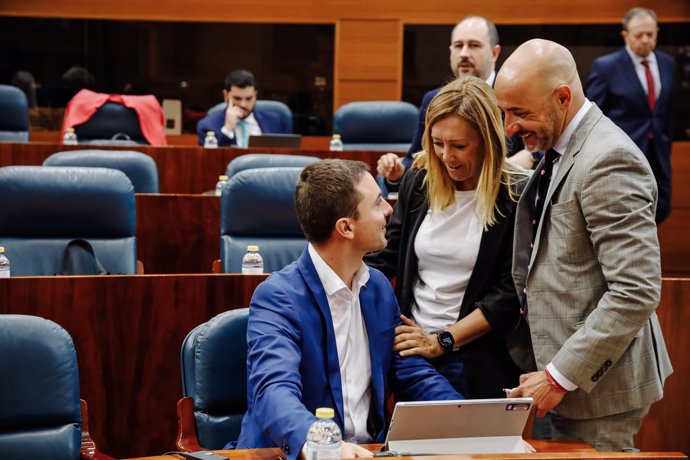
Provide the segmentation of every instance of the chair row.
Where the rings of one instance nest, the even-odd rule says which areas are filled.
[[[79,143],[92,144],[104,143],[120,145],[135,145],[139,144],[166,145],[164,130],[164,118],[161,106],[153,95],[135,96],[105,94],[82,90],[73,97],[66,109],[62,132],[69,128],[74,128]],[[345,104],[334,113],[334,133],[340,134],[345,150],[407,151],[418,125],[418,110],[413,104],[397,101],[362,101]],[[29,127],[28,104],[25,94],[17,88],[9,85],[0,85],[0,141],[29,142]],[[287,133],[293,133],[293,116],[288,106],[279,101],[259,100],[256,105],[260,109],[277,113]],[[211,108],[208,113],[222,109],[227,105],[223,102]]]
[[[76,350],[71,337],[61,326],[49,320],[35,316],[10,314],[0,316],[0,367],[8,378],[4,389],[0,394],[0,458],[7,460],[26,460],[38,458],[48,458],[55,460],[97,459],[110,460],[108,456],[98,451],[88,431],[88,409],[85,401],[80,398],[79,372]],[[246,337],[248,307],[222,313],[193,329],[182,343],[180,356],[183,396],[178,402],[178,422],[177,449],[184,451],[196,451],[204,449],[221,449],[228,441],[237,439],[246,407]]]
[[[13,276],[40,276],[60,274],[93,274],[101,272],[65,270],[65,263],[73,255],[66,250],[74,241],[84,241],[92,247],[92,256],[108,273],[133,274],[144,270],[136,264],[136,210],[133,185],[126,174],[115,169],[57,166],[46,167],[24,166],[0,167],[0,195],[8,198],[0,202],[0,244],[10,259]],[[317,161],[316,157],[255,154],[237,158],[227,166],[231,179],[221,195],[220,255],[221,267],[218,271],[229,273],[241,273],[241,259],[248,245],[259,245],[266,272],[278,270],[297,258],[306,243],[294,209],[294,191],[300,172],[305,165]],[[45,164],[62,164],[50,157]],[[120,156],[121,152],[107,152]]]

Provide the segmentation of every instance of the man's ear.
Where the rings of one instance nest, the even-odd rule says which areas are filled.
[[[339,218],[335,225],[335,231],[342,237],[346,239],[354,239],[354,231],[351,218]]]
[[[223,97],[224,101],[228,102],[229,93],[230,92],[226,89],[223,89]]]
[[[567,85],[562,85],[557,87],[555,91],[558,102],[560,106],[570,107],[569,106],[572,99],[572,93],[570,87]]]

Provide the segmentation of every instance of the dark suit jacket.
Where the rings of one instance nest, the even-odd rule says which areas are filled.
[[[650,109],[647,96],[635,71],[634,64],[624,48],[617,52],[600,57],[594,62],[587,83],[587,97],[598,105],[606,116],[621,128],[645,154],[651,166],[658,185],[659,197],[656,218],[657,222],[664,220],[670,212],[671,178],[670,155],[672,140],[672,130],[670,119],[673,80],[675,65],[673,58],[667,54],[659,51],[654,52],[657,59],[661,82],[661,91],[657,99],[654,112]],[[650,148],[649,132],[654,133],[653,148]]]
[[[504,216],[499,216],[498,222],[482,233],[478,257],[463,299],[458,320],[479,308],[493,328],[491,332],[454,352],[461,353],[465,366],[470,398],[505,396],[500,389],[517,385],[518,371],[508,354],[503,335],[518,323],[520,306],[511,277],[511,266],[515,203],[509,199],[507,188],[501,187],[498,198]],[[414,248],[414,242],[418,231],[428,211],[427,191],[423,183],[427,171],[412,168],[405,173],[400,188],[399,197],[387,227],[386,235],[388,242],[386,249],[365,257],[366,264],[381,270],[388,278],[396,277],[396,292],[402,313],[409,316],[414,302],[413,287],[417,278],[418,262]]]
[[[197,130],[199,145],[203,145],[205,136],[208,131],[214,131],[218,142],[219,146],[232,146],[237,145],[236,138],[231,139],[224,135],[221,130],[225,121],[226,107],[221,110],[216,110],[212,111],[199,121],[197,125]],[[288,127],[283,126],[280,117],[275,113],[268,111],[261,111],[255,109],[253,113],[261,130],[262,134],[280,134],[289,133]]]
[[[343,431],[344,418],[341,379],[334,327],[326,294],[306,248],[299,259],[271,276],[257,287],[251,301],[248,326],[248,410],[244,418],[237,448],[280,447],[289,460],[295,460],[306,439],[308,428],[316,419],[314,412],[318,407],[332,407],[335,411],[335,421]],[[423,359],[418,357],[402,357],[393,351],[394,330],[400,323],[400,312],[390,284],[379,271],[371,269],[369,282],[360,290],[360,305],[368,336],[371,364],[371,412],[369,418],[369,431],[375,443],[383,442],[387,424],[384,412],[391,389],[401,400],[447,400],[462,399],[461,395]]]

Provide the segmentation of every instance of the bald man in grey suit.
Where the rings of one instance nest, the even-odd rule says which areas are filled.
[[[556,438],[580,438],[601,451],[616,451],[633,446],[633,438],[651,404],[662,398],[664,380],[672,371],[655,311],[659,301],[661,281],[660,258],[655,218],[657,188],[650,166],[639,148],[584,95],[575,63],[568,50],[554,42],[533,39],[520,46],[507,60],[496,78],[495,93],[504,112],[507,135],[521,135],[527,149],[548,151],[518,202],[513,260],[513,279],[523,300],[524,318],[521,331],[526,333],[515,354],[524,370],[534,370],[520,377],[520,386],[509,395],[533,397],[540,416],[551,410],[552,435]]]

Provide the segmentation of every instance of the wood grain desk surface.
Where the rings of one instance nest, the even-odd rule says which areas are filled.
[[[476,460],[483,459],[532,460],[565,459],[570,458],[603,460],[604,459],[639,458],[650,459],[688,459],[685,454],[678,452],[650,452],[628,453],[617,452],[611,453],[598,452],[586,443],[575,441],[556,441],[530,440],[531,444],[537,449],[537,453],[531,454],[501,454],[447,455],[433,456],[433,460]],[[233,460],[280,460],[285,458],[279,448],[265,448],[263,449],[229,450],[214,451],[218,454]],[[182,458],[182,456],[174,455],[162,455],[160,456],[142,457],[127,460],[161,460]],[[409,457],[398,457],[402,460],[410,460],[423,457],[419,456],[411,456]],[[366,446],[372,450],[378,449],[377,445]]]

